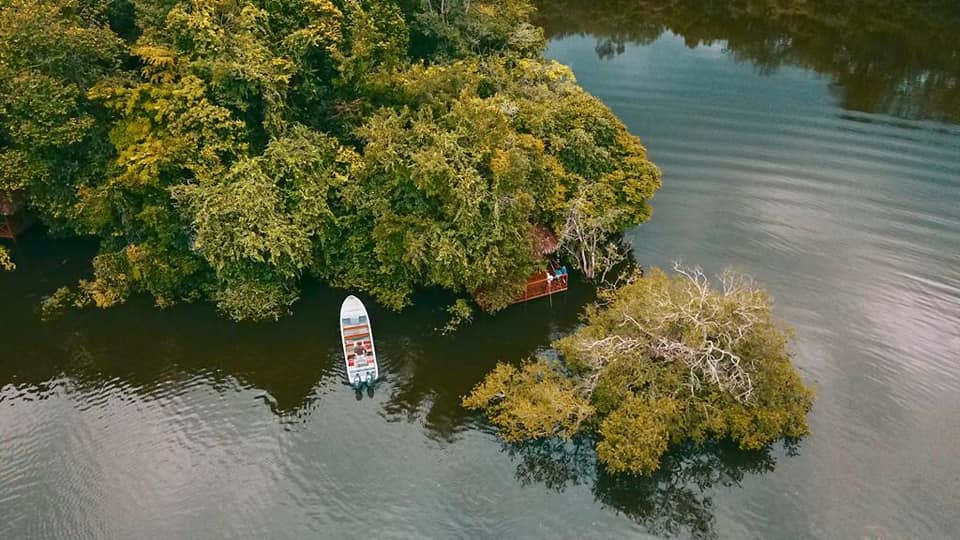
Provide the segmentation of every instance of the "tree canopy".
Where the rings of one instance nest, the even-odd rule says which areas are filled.
[[[24,192],[31,210],[56,233],[94,235],[101,240],[91,279],[52,297],[55,301],[109,307],[141,292],[152,295],[158,306],[208,299],[234,319],[278,318],[288,312],[306,275],[370,293],[390,308],[403,308],[416,288],[434,286],[476,296],[488,310],[505,306],[541,262],[530,234],[535,225],[558,232],[570,253],[597,248],[583,239],[605,238],[650,218],[649,200],[660,186],[660,175],[641,144],[605,106],[580,88],[567,68],[542,58],[543,32],[528,21],[533,10],[529,2],[344,0],[51,0],[10,0],[0,10],[0,192]],[[589,235],[566,234],[573,215]]]
[[[748,277],[730,272],[723,274],[720,289],[714,288],[700,270],[679,268],[673,277],[655,268],[647,277],[635,277],[621,288],[603,293],[601,305],[587,310],[583,327],[554,343],[559,359],[538,358],[518,365],[501,363],[462,401],[466,407],[484,411],[505,440],[512,442],[594,433],[598,458],[610,472],[645,474],[656,471],[667,448],[689,442],[702,443],[708,440],[732,440],[744,449],[758,450],[781,438],[800,438],[808,433],[806,417],[814,396],[792,364],[788,346],[789,333],[773,321],[769,296]]]

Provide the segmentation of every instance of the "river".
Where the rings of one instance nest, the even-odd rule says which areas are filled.
[[[812,538],[954,538],[960,528],[960,145],[959,54],[941,51],[957,36],[923,35],[930,51],[896,28],[862,42],[837,24],[818,25],[815,13],[795,14],[764,26],[743,13],[713,13],[689,1],[660,2],[659,9],[634,13],[619,3],[561,2],[542,16],[551,40],[547,55],[572,67],[580,83],[610,106],[643,141],[665,175],[650,222],[627,234],[639,262],[663,267],[678,259],[716,271],[730,265],[753,273],[773,293],[776,314],[795,328],[796,364],[818,393],[810,418],[812,435],[797,444],[746,454],[723,446],[671,452],[661,473],[645,481],[611,478],[597,470],[588,446],[548,444],[509,449],[478,417],[463,410],[458,401],[496,362],[533,355],[576,324],[578,309],[592,298],[588,287],[575,282],[566,295],[514,307],[446,336],[437,334],[449,296],[424,291],[413,308],[398,315],[370,305],[385,380],[372,395],[357,396],[344,384],[335,317],[344,292],[308,284],[294,316],[274,324],[234,324],[220,319],[209,306],[181,306],[161,312],[142,298],[114,310],[73,312],[55,323],[40,323],[35,310],[40,297],[86,273],[92,246],[83,241],[51,239],[36,231],[23,238],[15,250],[19,271],[0,275],[0,538],[623,538],[627,537]]]

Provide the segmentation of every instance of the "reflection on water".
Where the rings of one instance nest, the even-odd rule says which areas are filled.
[[[17,247],[18,272],[0,275],[0,344],[0,464],[0,538],[125,538],[144,527],[156,538],[272,537],[350,537],[360,529],[397,537],[495,536],[525,495],[511,477],[510,466],[491,433],[474,429],[480,420],[459,407],[459,399],[499,360],[528,356],[576,324],[579,308],[592,297],[589,288],[574,284],[567,295],[522,306],[494,318],[485,316],[453,336],[438,335],[450,297],[428,292],[417,298],[417,307],[398,315],[368,304],[375,325],[383,377],[373,393],[356,394],[345,384],[336,313],[344,292],[308,286],[296,317],[275,324],[239,325],[220,319],[208,306],[182,306],[162,312],[140,300],[115,310],[72,313],[55,323],[40,324],[35,310],[40,296],[84,272],[90,246],[30,234]],[[513,496],[513,500],[484,503],[473,499],[474,494]],[[562,523],[521,524],[518,528],[560,530]],[[548,498],[539,497],[540,517],[549,513]]]
[[[641,133],[652,158],[664,171],[664,186],[654,199],[654,219],[627,235],[641,262],[663,266],[676,258],[703,264],[710,273],[731,265],[749,271],[772,291],[776,312],[796,328],[796,359],[804,377],[815,385],[818,395],[810,417],[812,436],[800,443],[798,457],[778,460],[776,470],[743,478],[742,488],[713,493],[710,511],[719,537],[924,538],[953,537],[960,524],[955,509],[960,507],[960,415],[960,374],[957,370],[960,341],[960,126],[849,110],[837,105],[836,92],[816,73],[785,64],[771,74],[742,61],[722,42],[690,48],[687,35],[667,33],[644,45],[624,42],[623,53],[602,60],[595,51],[597,37],[573,35],[553,40],[548,54],[572,67],[581,84],[611,107],[635,133]],[[597,19],[582,13],[588,29]]]
[[[960,120],[960,4],[954,0],[933,0],[918,2],[911,0],[872,1],[790,0],[566,0],[557,2],[538,1],[539,21],[552,38],[575,34],[588,34],[596,38],[596,53],[603,59],[623,52],[627,43],[649,44],[667,31],[681,36],[688,47],[720,44],[739,61],[748,62],[761,72],[770,73],[783,66],[800,66],[830,77],[844,109],[885,113],[900,117]]]
[[[53,241],[37,230],[21,240],[15,251],[19,271],[0,275],[0,318],[3,322],[4,361],[0,365],[0,384],[40,385],[63,375],[80,384],[97,384],[105,380],[122,380],[131,391],[153,394],[195,377],[223,390],[239,386],[262,389],[257,398],[280,415],[297,414],[310,408],[318,385],[344,382],[342,352],[337,343],[336,311],[329,307],[339,304],[345,294],[316,284],[306,286],[305,304],[296,315],[273,324],[237,324],[217,316],[209,306],[187,305],[166,311],[154,308],[141,298],[119,309],[72,312],[54,323],[39,323],[37,308],[42,295],[86,272],[91,247],[74,241]],[[529,303],[495,317],[482,316],[473,324],[448,337],[437,332],[449,316],[443,308],[454,298],[441,292],[421,292],[414,307],[400,314],[392,313],[371,302],[370,312],[377,325],[378,350],[382,344],[389,352],[381,362],[386,369],[376,394],[389,390],[385,412],[389,417],[414,416],[425,411],[429,426],[440,438],[454,435],[465,414],[458,401],[499,359],[513,359],[534,353],[577,322],[578,309],[592,298],[591,289],[578,283],[567,294],[549,301]],[[489,339],[494,333],[502,339]]]
[[[607,474],[596,462],[592,440],[579,438],[569,442],[552,440],[520,445],[505,445],[506,452],[517,462],[515,476],[523,485],[540,484],[560,493],[571,486],[587,484],[597,501],[643,525],[647,532],[660,536],[689,536],[697,538],[713,538],[718,536],[713,511],[713,488],[739,486],[746,474],[760,474],[774,470],[776,460],[769,448],[761,451],[747,452],[726,444],[691,445],[673,449],[664,456],[659,470],[646,478]],[[796,452],[791,444],[787,449],[791,455]]]

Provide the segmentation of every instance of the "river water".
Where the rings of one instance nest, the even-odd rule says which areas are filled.
[[[571,66],[581,84],[608,104],[643,141],[665,174],[652,221],[627,234],[640,262],[664,266],[677,258],[715,272],[732,265],[752,273],[773,292],[777,315],[795,327],[796,363],[819,394],[810,418],[812,436],[794,445],[748,454],[722,446],[674,451],[659,476],[643,480],[612,479],[597,470],[588,446],[550,444],[518,448],[503,447],[481,419],[460,409],[457,401],[498,361],[533,355],[576,324],[577,310],[590,299],[590,289],[575,282],[568,294],[511,308],[445,337],[437,334],[448,296],[423,292],[414,308],[398,315],[370,305],[385,379],[373,395],[357,396],[343,384],[335,314],[344,293],[309,284],[294,316],[276,324],[238,325],[223,321],[207,306],[184,306],[161,312],[140,299],[115,310],[73,313],[54,323],[39,323],[35,310],[41,296],[85,273],[92,245],[29,234],[14,251],[21,269],[0,278],[0,538],[619,538],[623,537],[818,538],[955,538],[960,532],[960,131],[956,66],[918,53],[897,64],[897,81],[883,73],[887,93],[861,79],[878,76],[869,69],[828,69],[803,47],[811,27],[793,25],[762,32],[738,19],[713,28],[658,20],[623,29],[629,14],[618,7],[583,3],[548,12],[549,56]],[[865,50],[841,40],[817,51]],[[777,62],[757,51],[772,46]]]

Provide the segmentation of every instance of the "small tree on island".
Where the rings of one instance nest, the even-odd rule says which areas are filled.
[[[669,447],[686,441],[703,442],[709,439],[730,439],[745,449],[760,449],[781,438],[799,438],[808,434],[807,414],[812,405],[813,391],[803,383],[787,348],[790,332],[773,322],[770,296],[748,276],[727,271],[720,277],[721,289],[714,289],[699,268],[689,269],[676,265],[674,277],[654,268],[646,278],[635,276],[618,289],[601,293],[601,303],[586,310],[584,327],[554,343],[561,360],[536,359],[515,365],[500,363],[462,402],[468,408],[484,411],[506,441],[516,442],[593,432],[597,437],[597,457],[611,472],[645,474],[658,470],[662,456]]]

